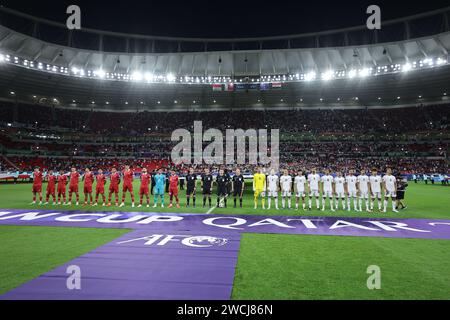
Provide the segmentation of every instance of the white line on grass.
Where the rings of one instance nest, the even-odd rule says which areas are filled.
[[[213,213],[212,212],[217,206],[216,205],[214,206],[207,211],[207,214]]]

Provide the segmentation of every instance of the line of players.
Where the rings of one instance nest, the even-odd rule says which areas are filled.
[[[85,182],[83,188],[85,205],[98,206],[100,196],[103,201],[103,206],[110,206],[114,195],[116,206],[123,207],[127,193],[131,195],[132,207],[136,207],[133,189],[133,172],[127,164],[122,172],[123,179],[121,204],[119,206],[119,186],[121,182],[121,176],[115,167],[111,169],[108,199],[107,203],[105,193],[106,177],[100,168],[96,176],[88,167],[81,179]],[[79,187],[80,175],[74,166],[67,176],[63,170],[57,175],[50,169],[45,178],[47,182],[45,205],[49,203],[51,197],[54,205],[72,205],[73,193],[76,198],[76,205],[79,205]],[[207,201],[210,208],[212,206],[211,199],[214,182],[216,183],[218,192],[217,207],[224,201],[226,207],[226,199],[230,191],[229,187],[230,177],[221,169],[215,181],[208,168],[201,177],[201,187],[203,191],[203,207]],[[159,199],[163,208],[165,204],[166,176],[160,168],[154,177],[153,192],[154,198],[153,207],[157,207]],[[139,194],[140,199],[138,207],[142,207],[145,198],[147,207],[150,207],[150,183],[152,178],[145,167],[141,171]],[[186,177],[186,185],[187,207],[190,207],[190,200],[195,208],[196,203],[197,177],[192,167]],[[179,176],[172,170],[168,179],[169,186],[168,190],[170,199],[169,208],[173,206],[173,199],[177,208],[180,208],[179,193]],[[33,198],[32,205],[36,204],[39,196],[39,205],[43,204],[42,188],[44,177],[39,168],[35,168],[33,175],[33,184],[32,188]],[[237,197],[239,197],[241,208],[244,188],[244,178],[237,168],[236,175],[232,178],[233,184],[232,192],[235,196],[235,207]],[[95,201],[93,197],[93,186],[96,181]],[[68,184],[68,198],[66,200],[67,189]]]
[[[378,210],[386,212],[389,198],[391,199],[393,212],[397,212],[395,203],[397,186],[395,177],[389,168],[383,177],[379,176],[376,169],[372,169],[370,177],[365,173],[356,176],[354,170],[350,170],[345,178],[339,171],[334,178],[326,168],[321,177],[314,167],[306,178],[302,171],[298,171],[294,177],[290,175],[288,170],[284,170],[281,176],[276,175],[273,169],[268,177],[261,166],[253,176],[253,186],[255,210],[258,206],[258,199],[261,198],[263,210],[265,207],[265,199],[267,194],[269,210],[273,199],[276,210],[278,208],[278,196],[281,192],[282,209],[291,208],[291,199],[293,193],[296,199],[294,207],[298,210],[300,202],[306,211],[306,197],[309,193],[308,210],[312,209],[313,198],[315,198],[316,208],[320,210],[320,195],[322,195],[322,211],[325,210],[327,197],[332,211],[339,209],[339,199],[343,209],[351,211],[351,199],[353,199],[353,207],[355,211],[363,211],[363,201],[367,212],[373,211],[375,200],[378,200]],[[213,184],[217,183],[217,207],[226,207],[229,195],[234,196],[234,208],[239,198],[239,206],[242,207],[245,179],[238,168],[232,178],[221,169],[215,180],[207,167],[201,177],[201,187],[203,194],[203,207],[212,205],[211,200]],[[111,206],[112,195],[115,195],[115,204],[119,207],[119,187],[121,180],[120,173],[113,167],[111,171],[108,199],[106,203],[105,189],[106,177],[100,168],[98,174],[94,175],[87,167],[83,176],[84,184],[83,191],[85,198],[84,204],[97,206],[100,195],[103,201],[103,206]],[[57,177],[51,169],[46,177],[48,183],[46,193],[46,205],[51,196],[54,204],[72,205],[72,195],[76,194],[76,205],[79,205],[79,180],[80,176],[76,168],[72,168],[68,178],[62,170]],[[197,176],[191,167],[186,178],[186,206],[196,206]],[[121,208],[124,204],[127,192],[130,193],[133,208],[135,204],[133,188],[133,172],[127,164],[122,173],[123,179]],[[164,208],[164,196],[166,180],[166,176],[160,168],[154,178],[154,196],[153,207],[157,207],[159,197]],[[151,180],[151,176],[144,167],[140,176],[141,183],[139,191],[140,201],[138,207],[142,206],[145,197],[148,208],[150,204],[149,185]],[[173,198],[176,202],[176,207],[180,207],[178,194],[179,176],[172,170],[168,179],[170,202],[169,207],[173,207]],[[34,172],[33,191],[33,205],[39,196],[42,205],[42,188],[43,174],[37,167]],[[94,180],[96,181],[95,202],[92,196]],[[66,202],[66,187],[69,181],[69,198]]]
[[[278,177],[273,170],[267,178],[264,185],[255,186],[255,208],[257,208],[257,201],[258,197],[262,197],[262,205],[264,210],[265,205],[264,200],[266,190],[268,198],[268,209],[270,209],[272,199],[274,200],[276,209],[278,209],[278,194],[281,193],[282,208],[291,208],[291,198],[293,193],[296,199],[295,208],[299,209],[299,203],[302,202],[303,210],[306,210],[306,205],[308,205],[308,210],[312,209],[313,198],[315,198],[316,206],[317,210],[320,210],[320,195],[322,199],[321,211],[325,211],[328,197],[331,212],[339,209],[339,201],[343,210],[351,211],[351,200],[353,200],[353,210],[358,212],[363,211],[364,205],[367,212],[372,212],[374,209],[374,204],[377,199],[379,211],[386,212],[389,199],[391,199],[393,212],[398,212],[396,206],[396,200],[397,186],[396,177],[392,175],[392,169],[387,169],[386,173],[382,178],[378,173],[377,169],[373,168],[369,177],[366,172],[361,172],[357,177],[354,170],[350,170],[346,176],[343,176],[342,172],[338,172],[333,177],[328,169],[324,169],[324,175],[320,176],[314,167],[306,178],[301,170],[294,177],[290,175],[288,170],[284,170],[282,175]],[[254,186],[257,179],[261,179],[264,172],[260,171],[261,178],[259,176],[254,178]],[[310,196],[306,204],[306,195]]]
[[[105,187],[107,180],[106,176],[100,168],[96,176],[88,167],[81,179],[84,181],[83,189],[84,197],[84,205],[90,205],[97,206],[100,196],[103,201],[103,206],[111,206],[111,200],[114,198],[116,206],[123,207],[127,193],[129,193],[132,201],[132,207],[135,207],[135,200],[133,188],[133,178],[134,174],[129,165],[125,165],[125,169],[122,172],[123,179],[121,204],[119,206],[119,186],[121,182],[121,175],[115,167],[111,169],[108,199],[106,203]],[[74,193],[76,197],[76,205],[79,205],[79,188],[80,174],[73,166],[68,176],[61,170],[58,176],[54,174],[53,170],[49,170],[45,178],[48,182],[46,192],[46,199],[44,204],[48,204],[51,196],[53,201],[53,205],[72,205],[72,198]],[[150,186],[151,176],[144,167],[140,176],[141,183],[139,191],[140,201],[138,207],[142,206],[145,197],[148,208],[150,204]],[[33,173],[33,185],[32,189],[33,197],[33,202],[30,204],[35,204],[39,195],[39,204],[42,205],[43,198],[42,195],[43,173],[36,167]],[[161,195],[162,201],[162,206],[164,206],[164,200],[163,196],[166,182],[166,177],[160,169],[158,173],[154,177],[155,184],[154,203],[154,207],[156,207],[157,197]],[[174,197],[176,200],[176,204],[179,208],[178,189],[178,176],[172,171],[169,181],[170,185],[170,208]],[[94,179],[96,183],[95,194],[95,201],[93,197],[93,189]],[[66,201],[67,187],[69,183],[68,192],[68,201]]]

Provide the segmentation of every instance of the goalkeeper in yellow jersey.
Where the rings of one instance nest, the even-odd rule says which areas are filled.
[[[261,195],[262,208],[265,209],[265,200],[266,180],[266,176],[263,171],[262,168],[259,168],[253,177],[253,183],[254,199],[255,209],[257,209],[258,203],[258,199]]]

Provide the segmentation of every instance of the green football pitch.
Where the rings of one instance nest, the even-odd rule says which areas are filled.
[[[442,240],[408,239],[290,235],[243,234],[232,295],[232,299],[450,299],[450,241]],[[0,226],[0,294],[5,292],[103,244],[108,243],[128,230],[78,228]],[[405,202],[409,208],[399,213],[375,213],[338,211],[334,212],[283,210],[255,211],[249,185],[245,196],[243,208],[234,209],[230,200],[227,208],[203,208],[200,194],[197,198],[197,208],[184,208],[185,198],[181,197],[182,209],[156,208],[138,208],[146,211],[185,212],[223,214],[245,214],[362,217],[377,217],[450,219],[450,188],[439,185],[412,184],[407,190]],[[0,184],[0,208],[23,209],[31,208],[31,184]],[[367,269],[370,265],[379,266],[381,271],[381,290],[368,290],[366,283],[368,278]],[[118,207],[66,207],[49,205],[38,208],[54,210],[103,210],[118,211]],[[137,208],[131,208],[129,196],[126,205],[119,211],[137,211]]]

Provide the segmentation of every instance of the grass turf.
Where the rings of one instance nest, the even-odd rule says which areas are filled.
[[[0,226],[0,294],[4,293],[10,290],[83,254],[111,241],[116,238],[129,231],[122,229],[69,228],[47,227],[30,227]]]
[[[417,184],[411,183],[407,189],[405,202],[408,206],[408,209],[395,214],[391,211],[387,214],[391,217],[404,218],[419,218],[450,219],[450,188],[446,186],[419,183]],[[228,208],[217,208],[213,209],[212,213],[217,214],[225,214],[292,215],[315,216],[365,217],[382,216],[384,214],[376,213],[358,212],[339,210],[335,212],[328,210],[323,212],[313,209],[312,211],[294,210],[275,210],[273,204],[271,210],[254,209],[253,194],[252,196],[251,185],[247,183],[244,198],[244,204],[243,208],[233,208],[233,198],[228,199]],[[94,207],[81,205],[84,201],[84,195],[80,195],[80,206],[74,206],[74,199],[71,206],[54,206],[50,205],[40,206],[35,206],[43,209],[54,210],[69,210],[100,211],[137,211],[162,212],[205,213],[209,211],[208,207],[202,208],[202,197],[200,187],[197,188],[197,208],[189,207],[185,207],[186,202],[185,191],[181,189],[180,194],[181,208],[167,208],[169,196],[166,193],[165,198],[166,207],[151,208],[132,208],[131,205],[130,195],[126,196],[126,206],[119,209],[117,206],[105,207],[100,206]],[[31,208],[30,203],[32,199],[31,188],[31,184],[18,184],[4,184],[0,185],[0,208],[17,209],[27,209]],[[137,204],[139,200],[137,193],[139,182],[135,181],[134,185],[136,201]],[[214,206],[216,197],[214,193],[212,200]],[[44,183],[44,191],[43,195],[45,201],[45,190],[46,186]],[[315,201],[313,198],[313,208],[315,208]],[[153,204],[153,196],[151,196],[151,204]],[[281,198],[279,198],[279,203],[281,208]]]
[[[450,299],[450,240],[400,239],[347,237],[292,235],[279,235],[245,234],[242,239],[241,247],[232,295],[233,299]],[[369,276],[366,272],[369,265],[378,265],[381,270],[381,290],[369,290],[366,283]]]

